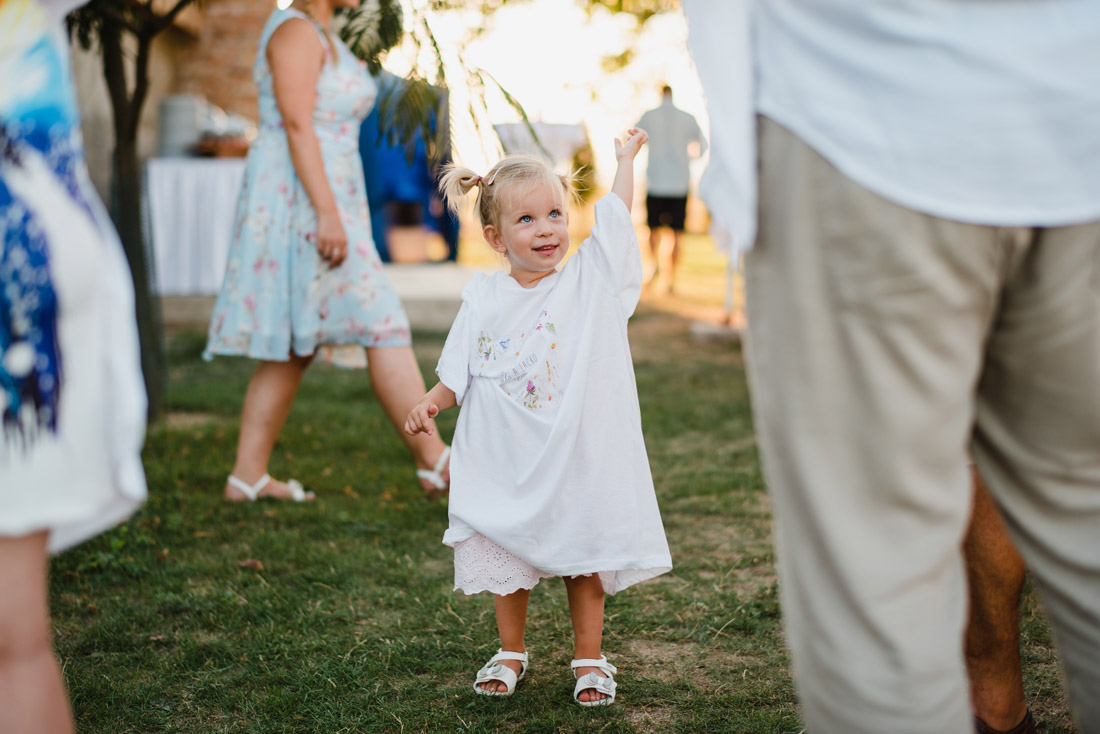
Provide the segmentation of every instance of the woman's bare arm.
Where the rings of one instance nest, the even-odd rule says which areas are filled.
[[[284,123],[291,159],[296,173],[317,215],[317,249],[334,266],[339,265],[347,255],[347,238],[333,193],[325,172],[319,143],[313,128],[313,118],[317,80],[326,61],[324,48],[316,30],[306,19],[292,18],[281,24],[271,36],[266,49],[266,58],[272,73],[275,98]]]

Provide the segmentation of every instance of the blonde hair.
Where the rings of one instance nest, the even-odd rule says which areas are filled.
[[[452,164],[445,167],[439,183],[439,188],[452,212],[458,214],[463,199],[471,190],[477,188],[476,206],[480,222],[483,227],[490,225],[500,228],[500,212],[506,201],[517,195],[522,196],[541,185],[560,188],[564,205],[577,203],[576,174],[564,175],[556,174],[545,160],[529,155],[515,155],[505,157],[495,165],[483,176],[470,169]]]

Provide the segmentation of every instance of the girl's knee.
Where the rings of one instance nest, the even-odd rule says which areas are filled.
[[[563,576],[563,581],[569,589],[581,590],[593,593],[597,593],[602,596],[603,592],[602,582],[598,574],[593,573],[574,576]]]

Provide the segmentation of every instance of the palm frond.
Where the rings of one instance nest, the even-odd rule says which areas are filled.
[[[483,84],[484,77],[488,77],[501,93],[507,103],[519,114],[524,125],[532,137],[533,140],[540,150],[549,160],[553,160],[553,156],[549,152],[542,143],[523,106],[512,94],[508,92],[492,74],[482,69],[476,71]]]
[[[388,83],[383,84],[377,102],[380,137],[390,146],[400,145],[404,147],[408,158],[412,160],[418,142],[423,142],[429,162],[438,163],[446,152],[449,131],[446,127],[447,119],[443,107],[445,89],[429,84],[423,77],[413,76],[405,79],[390,77]]]
[[[399,0],[364,0],[359,7],[346,12],[341,12],[338,34],[354,55],[366,63],[372,74],[377,75],[381,69],[380,56],[398,44],[404,35],[404,22],[403,13]]]

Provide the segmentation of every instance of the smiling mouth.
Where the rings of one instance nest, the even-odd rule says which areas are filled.
[[[536,252],[545,253],[552,252],[557,249],[558,245],[554,244],[546,245],[533,248]]]

